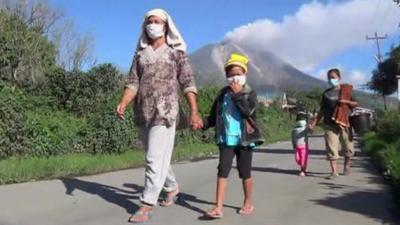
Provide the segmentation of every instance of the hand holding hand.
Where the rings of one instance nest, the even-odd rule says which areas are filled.
[[[202,119],[199,115],[198,113],[191,113],[190,118],[190,125],[192,129],[193,130],[195,131],[202,128],[203,127],[203,123]]]
[[[313,130],[316,126],[316,120],[312,120],[309,124],[308,128],[309,126],[309,129]]]

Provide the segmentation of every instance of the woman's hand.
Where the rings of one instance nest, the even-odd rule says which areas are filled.
[[[190,125],[192,129],[193,130],[195,131],[199,129],[203,128],[203,123],[202,119],[199,115],[198,113],[191,113],[190,116]]]
[[[341,99],[340,98],[339,103],[343,104],[347,104],[351,107],[356,107],[358,106],[358,102],[349,100]]]
[[[117,117],[121,120],[124,120],[125,119],[124,115],[126,108],[126,104],[122,103],[119,103],[116,108]]]
[[[233,81],[230,85],[230,87],[233,93],[236,94],[242,91],[243,90],[243,86],[238,83],[237,81]]]
[[[350,101],[345,99],[341,99],[340,98],[339,103],[344,104],[349,104],[350,102]]]
[[[122,96],[120,101],[116,108],[117,117],[122,120],[126,119],[125,118],[124,115],[127,105],[134,99],[135,95],[135,93],[127,88],[125,88],[125,89]]]

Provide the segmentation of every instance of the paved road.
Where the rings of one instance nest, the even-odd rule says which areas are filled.
[[[329,172],[328,165],[324,158],[323,139],[318,136],[311,138],[311,151],[309,167],[310,176],[303,178],[297,176],[297,168],[294,163],[292,150],[288,141],[267,146],[256,153],[254,157],[253,176],[255,180],[255,201],[256,209],[253,215],[249,217],[239,216],[236,212],[242,201],[242,193],[241,184],[236,171],[231,172],[223,220],[205,221],[201,219],[203,211],[211,208],[214,199],[217,159],[200,161],[175,164],[174,168],[181,185],[182,193],[178,204],[168,208],[158,207],[152,221],[146,224],[182,224],[189,225],[200,224],[259,225],[362,225],[385,224],[400,224],[399,219],[395,219],[396,212],[393,206],[389,188],[365,156],[358,151],[354,161],[353,173],[347,177],[342,176],[333,182],[323,179]],[[130,213],[138,207],[138,197],[142,188],[144,170],[140,168],[92,176],[12,185],[0,186],[0,225],[108,225],[125,224]]]

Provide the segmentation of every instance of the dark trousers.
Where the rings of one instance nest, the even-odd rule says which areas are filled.
[[[237,167],[239,174],[240,179],[246,179],[251,178],[252,159],[253,151],[250,147],[236,146],[231,146],[219,145],[219,153],[218,178],[227,178],[232,167],[233,157],[236,156]]]

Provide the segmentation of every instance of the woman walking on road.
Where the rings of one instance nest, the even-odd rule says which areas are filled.
[[[327,72],[328,83],[331,87],[323,92],[320,107],[320,111],[314,121],[310,126],[311,130],[323,119],[325,135],[325,140],[327,152],[327,159],[330,161],[331,173],[326,179],[336,179],[339,175],[337,166],[337,162],[339,158],[339,151],[341,146],[344,156],[344,166],[343,175],[347,175],[350,174],[350,168],[351,158],[354,154],[354,150],[353,137],[349,121],[349,117],[351,109],[357,107],[358,103],[352,96],[352,86],[348,84],[340,84],[341,76],[339,69],[332,69]]]
[[[167,197],[159,205],[164,206],[169,206],[173,204],[179,192],[178,184],[170,165],[171,157],[174,146],[175,132],[179,108],[178,101],[178,86],[185,95],[190,108],[190,121],[192,129],[196,130],[202,127],[202,121],[199,115],[196,100],[197,91],[193,75],[186,53],[186,45],[169,14],[161,9],[155,9],[146,13],[142,26],[142,33],[139,39],[136,52],[122,98],[116,109],[118,117],[123,119],[125,110],[128,104],[134,100],[134,108],[135,124],[139,127],[140,135],[145,147],[145,155],[146,163],[144,189],[140,199],[142,206],[129,218],[129,222],[139,223],[148,221],[153,213],[153,209],[157,202],[162,189],[167,192]]]

